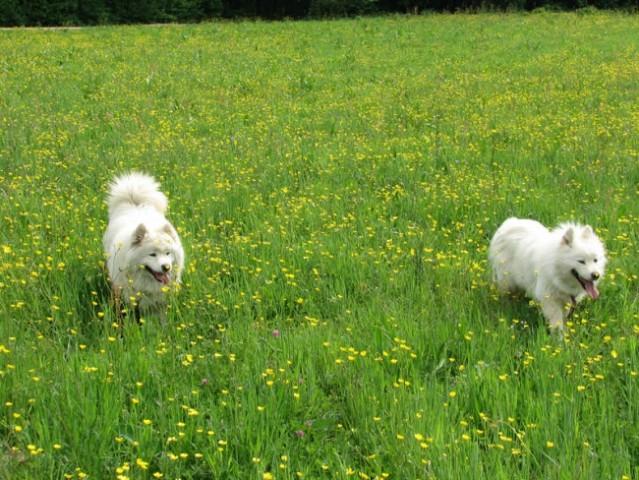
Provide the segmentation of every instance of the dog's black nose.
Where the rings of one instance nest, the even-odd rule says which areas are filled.
[[[591,276],[593,280],[598,280],[600,278],[600,274],[596,272],[593,272]]]
[[[162,270],[166,272],[170,271],[171,269],[171,265],[169,264],[166,264],[162,265]]]

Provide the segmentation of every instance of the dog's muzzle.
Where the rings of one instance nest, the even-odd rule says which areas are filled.
[[[584,278],[580,276],[578,272],[574,269],[572,269],[571,272],[574,277],[585,291],[591,298],[595,299],[600,295],[595,283],[600,277],[600,273],[596,272],[591,273],[590,279]]]

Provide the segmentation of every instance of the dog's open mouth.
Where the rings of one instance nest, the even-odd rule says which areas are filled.
[[[170,282],[170,276],[169,272],[157,272],[152,269],[148,266],[145,266],[145,268],[157,281],[162,283],[164,285],[168,285]]]
[[[594,282],[590,280],[585,279],[579,275],[575,269],[572,269],[571,272],[586,292],[592,299],[596,299],[599,295],[599,292]]]

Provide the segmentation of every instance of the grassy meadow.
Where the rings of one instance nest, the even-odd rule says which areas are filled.
[[[639,477],[639,325],[636,263],[639,210],[639,16],[602,13],[573,14],[535,13],[372,18],[319,22],[250,22],[79,29],[21,29],[0,31],[0,479],[520,479],[629,479]],[[133,169],[154,174],[170,199],[169,218],[178,229],[188,255],[183,287],[170,301],[165,323],[153,317],[119,326],[109,298],[100,239],[106,226],[105,187],[114,175]],[[485,250],[496,227],[511,215],[535,218],[550,226],[569,219],[592,224],[606,244],[610,263],[597,300],[580,304],[563,340],[549,334],[536,306],[502,297],[491,285]]]

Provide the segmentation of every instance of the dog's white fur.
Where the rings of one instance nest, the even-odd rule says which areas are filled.
[[[489,261],[493,270],[495,284],[502,290],[513,293],[524,292],[541,304],[541,309],[551,328],[563,331],[565,319],[573,306],[587,295],[594,299],[600,295],[596,285],[604,273],[604,269],[607,261],[604,246],[591,227],[570,223],[565,223],[550,231],[537,221],[512,217],[506,220],[496,232],[489,246]]]
[[[116,178],[109,186],[108,200],[109,222],[103,238],[107,269],[117,305],[122,300],[131,307],[137,307],[141,311],[155,309],[166,302],[166,292],[180,284],[185,257],[183,248],[177,232],[164,215],[169,205],[166,196],[159,190],[159,186],[153,177],[140,173],[132,172]]]

